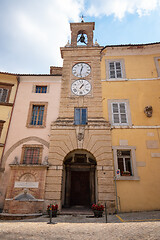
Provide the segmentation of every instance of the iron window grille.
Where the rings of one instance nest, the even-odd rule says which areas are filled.
[[[40,150],[40,148],[36,147],[37,148],[33,147],[26,147],[24,151],[23,164],[39,164]]]

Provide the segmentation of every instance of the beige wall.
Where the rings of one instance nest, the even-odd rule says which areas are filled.
[[[50,126],[52,121],[55,121],[58,116],[59,110],[60,95],[61,83],[61,77],[57,76],[20,76],[20,82],[16,100],[9,133],[3,158],[2,166],[6,168],[3,177],[3,189],[0,190],[3,194],[2,199],[5,193],[8,180],[8,176],[10,169],[9,165],[13,162],[15,157],[18,157],[18,162],[20,162],[23,144],[41,144],[44,146],[42,156],[42,163],[45,157],[48,157],[48,152],[50,132]],[[30,128],[26,127],[30,102],[48,102],[46,122],[46,127],[42,128]],[[48,92],[43,94],[41,93],[34,93],[33,88],[34,90],[34,85],[48,85]]]

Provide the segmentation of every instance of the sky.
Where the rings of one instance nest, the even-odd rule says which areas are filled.
[[[0,72],[4,72],[26,74],[49,74],[50,70],[50,66],[62,66],[63,62],[60,53],[60,47],[64,47],[69,39],[70,42],[70,22],[79,22],[81,21],[80,17],[83,13],[85,22],[95,22],[94,41],[97,40],[100,46],[127,44],[135,44],[160,42],[160,0],[26,0],[0,0]]]

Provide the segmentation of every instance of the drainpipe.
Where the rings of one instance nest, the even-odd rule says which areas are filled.
[[[0,167],[2,167],[3,161],[2,162],[3,158],[4,152],[6,144],[9,131],[12,117],[15,104],[15,102],[17,94],[20,81],[19,76],[16,76],[17,81],[17,85],[16,92],[14,97],[13,106],[11,112],[9,123],[6,135],[3,149],[1,158]]]

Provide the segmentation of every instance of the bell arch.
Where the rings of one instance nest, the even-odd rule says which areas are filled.
[[[62,207],[83,206],[88,206],[96,202],[96,190],[97,186],[96,181],[96,169],[97,163],[95,157],[91,153],[86,150],[82,149],[76,149],[67,154],[65,158],[63,163],[64,167],[63,181],[62,198]]]
[[[70,24],[71,30],[71,45],[72,47],[76,47],[77,45],[77,38],[78,34],[86,34],[87,36],[87,46],[92,47],[93,45],[93,34],[94,26],[94,22],[84,22],[80,23],[72,23]]]
[[[84,30],[79,30],[77,34],[77,46],[78,44],[83,45],[83,44],[86,45],[88,44],[88,33]]]

